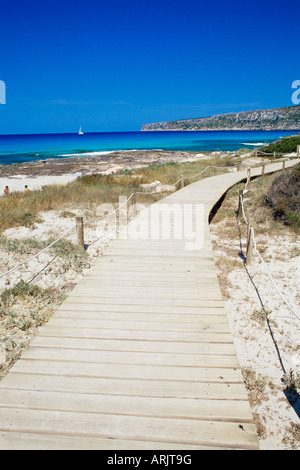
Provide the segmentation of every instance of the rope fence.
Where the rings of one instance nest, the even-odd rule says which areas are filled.
[[[278,151],[270,152],[264,152],[258,148],[251,153],[256,157],[257,157],[261,155],[272,157],[287,156],[288,156],[287,152],[283,153],[277,152]],[[296,153],[295,157],[293,158],[298,158],[300,157],[300,145],[297,145],[297,149],[296,152],[290,152],[292,153]],[[290,156],[290,158],[292,158],[294,157]]]
[[[248,265],[252,264],[253,260],[253,253],[255,253],[259,258],[274,288],[290,311],[294,314],[297,319],[300,320],[300,316],[290,304],[282,293],[279,289],[274,280],[268,268],[266,263],[259,252],[257,247],[257,243],[255,237],[254,230],[249,219],[246,218],[244,206],[243,195],[247,191],[246,186],[249,187],[248,178],[244,190],[239,190],[239,198],[237,214],[238,218],[241,214],[247,226],[247,248],[246,253],[245,264]]]
[[[71,232],[75,227],[71,227],[73,228],[69,229],[66,231],[58,238],[50,244],[45,248],[27,260],[17,264],[16,266],[9,270],[4,273],[0,274],[0,278],[1,278],[13,272],[19,267],[30,262],[35,259],[42,254],[48,250],[57,243],[65,236]]]

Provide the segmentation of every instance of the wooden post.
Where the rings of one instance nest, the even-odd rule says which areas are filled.
[[[239,190],[239,200],[238,205],[237,216],[239,217],[242,213],[242,206],[243,194],[243,190]]]
[[[257,157],[258,151],[259,150],[255,149],[255,157]]]
[[[137,198],[136,191],[133,192],[132,201],[132,213],[133,217],[136,217],[137,213],[137,206],[136,208]]]
[[[265,164],[262,164],[262,176],[264,179],[265,173]]]
[[[184,188],[184,178],[182,174],[181,177],[181,188]]]
[[[297,145],[297,155],[300,156],[300,145]]]
[[[274,158],[276,158],[276,151],[274,151]]]
[[[248,191],[250,184],[250,168],[248,168],[247,171],[247,179],[246,188]]]
[[[249,240],[250,234],[250,229],[252,226],[252,219],[250,218],[248,218],[247,229],[247,240]]]
[[[108,229],[108,225],[107,216],[109,212],[107,211],[104,212],[105,220],[105,226],[104,228],[106,232]]]
[[[249,265],[252,263],[253,257],[253,231],[252,226],[249,226],[249,234],[247,242],[247,250],[245,264]]]
[[[286,162],[284,160],[282,163],[282,169],[283,173],[285,170],[285,166]]]
[[[83,217],[76,217],[76,225],[77,235],[78,245],[82,248],[84,248],[84,232],[83,221]]]
[[[119,231],[120,217],[120,211],[119,206],[116,211],[116,233],[117,237],[119,235]]]

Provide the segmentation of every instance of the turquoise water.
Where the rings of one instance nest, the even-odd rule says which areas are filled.
[[[96,155],[100,156],[105,152],[120,150],[130,150],[137,149],[150,150],[154,149],[192,151],[233,151],[242,148],[254,148],[271,142],[287,135],[297,134],[297,130],[291,131],[227,131],[145,132],[120,132],[75,134],[50,134],[28,135],[0,135],[0,164],[9,164],[54,158],[63,158],[71,156],[79,156]]]

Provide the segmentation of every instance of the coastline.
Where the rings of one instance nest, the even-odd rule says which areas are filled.
[[[172,128],[144,128],[144,125],[141,129],[141,132],[233,132],[231,131],[238,132],[268,132],[275,131],[292,132],[297,131],[299,134],[300,130],[300,127],[287,128],[283,127],[283,128],[279,127],[273,128],[253,128],[249,127],[241,128],[236,127],[230,128],[204,128],[204,127],[200,129],[196,128],[186,129],[187,130]]]
[[[123,170],[127,170],[144,167],[154,164],[162,164],[174,162],[179,163],[189,162],[209,158],[218,154],[224,155],[233,154],[237,152],[202,152],[184,151],[138,150],[123,150],[95,156],[91,155],[84,157],[67,157],[59,159],[50,159],[24,163],[8,165],[0,165],[0,186],[1,196],[5,186],[8,185],[11,191],[23,191],[25,183],[32,189],[40,189],[44,186],[54,184],[67,184],[76,180],[79,176],[94,174],[112,174]]]

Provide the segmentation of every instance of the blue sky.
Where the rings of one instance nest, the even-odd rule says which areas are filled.
[[[46,0],[0,0],[0,79],[6,83],[6,105],[0,105],[0,134],[76,132],[81,124],[86,132],[139,130],[144,123],[211,115],[221,113],[286,106],[292,105],[292,82],[300,78],[299,64],[300,36],[298,24],[300,9],[300,2],[262,0],[249,2],[212,0],[205,2],[198,0],[154,0],[150,1],[120,0]]]

